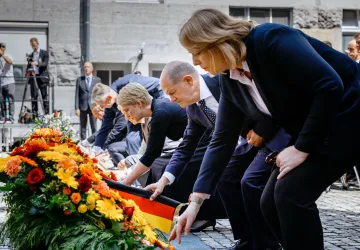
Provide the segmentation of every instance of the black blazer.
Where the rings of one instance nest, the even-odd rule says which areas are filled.
[[[174,141],[180,140],[183,136],[187,123],[187,117],[186,110],[182,108],[176,103],[171,103],[169,99],[165,98],[160,98],[156,99],[153,99],[151,104],[152,116],[149,126],[149,132],[145,154],[140,158],[140,162],[149,168],[155,160],[157,158],[160,156],[163,150],[166,137]]]
[[[48,70],[49,56],[48,51],[40,49],[39,59],[40,57],[41,59],[41,64],[40,62],[38,66],[39,68],[39,77],[40,75],[43,82],[48,82],[49,80],[49,74]],[[26,70],[27,70],[32,67],[30,63],[28,63]],[[35,52],[33,52],[28,56],[33,58],[33,53]]]
[[[101,81],[102,80],[98,77],[94,76],[93,75],[91,84],[89,89],[88,87],[85,80],[85,76],[80,76],[82,77],[77,78],[76,82],[75,97],[75,109],[80,109],[81,111],[85,111],[91,108],[91,98],[92,90],[96,83],[100,83]]]
[[[244,41],[247,48],[247,61],[255,83],[274,121],[288,133],[292,136],[294,145],[298,150],[314,154],[327,154],[330,159],[345,159],[353,163],[357,162],[360,149],[360,87],[360,67],[352,59],[317,40],[304,34],[301,31],[277,24],[264,24],[256,27]],[[221,79],[222,95],[214,135],[204,158],[199,176],[194,188],[194,192],[212,193],[223,169],[230,158],[237,141],[236,136],[245,118],[247,113],[253,113],[247,102],[252,100],[247,96],[242,94],[241,84],[229,78],[228,72]]]

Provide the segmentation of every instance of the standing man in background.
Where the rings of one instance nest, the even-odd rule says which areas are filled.
[[[3,114],[0,118],[2,122],[7,122],[11,123],[15,122],[13,117],[15,108],[14,105],[15,85],[15,81],[13,71],[13,59],[11,55],[5,54],[6,48],[6,43],[0,43],[0,76],[1,96],[0,100],[1,104],[1,110]],[[10,116],[6,117],[5,110],[5,102],[6,98],[8,99],[9,111],[9,115]]]
[[[80,76],[82,77],[77,78],[76,84],[75,97],[75,106],[76,114],[80,119],[80,134],[81,140],[86,140],[86,130],[88,117],[89,117],[92,134],[94,134],[97,128],[96,119],[91,111],[91,96],[92,90],[96,83],[100,83],[101,81],[100,77],[93,76],[93,66],[91,62],[84,62],[84,70],[85,76]]]
[[[357,47],[356,40],[354,40],[356,39],[352,40],[348,43],[348,47],[347,52],[348,56],[350,57],[358,63],[360,62],[360,51]]]
[[[40,50],[39,43],[37,38],[34,37],[30,39],[30,44],[33,50],[33,51],[29,56],[33,60],[29,60],[26,71],[28,71],[30,67],[35,71],[37,84],[39,89],[41,93],[43,104],[45,114],[49,114],[49,109],[48,90],[47,90],[50,79],[49,78],[49,73],[47,67],[48,67],[49,55],[46,50]],[[35,85],[34,79],[30,77],[29,82],[31,86],[32,111],[35,117],[38,116],[38,91]]]

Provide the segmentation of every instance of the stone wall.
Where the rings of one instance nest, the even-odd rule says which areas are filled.
[[[191,56],[180,44],[178,40],[178,32],[181,25],[196,10],[201,8],[210,7],[203,5],[182,5],[150,4],[141,4],[117,3],[106,1],[99,1],[97,0],[91,3],[91,42],[90,51],[91,61],[98,62],[135,63],[137,54],[143,42],[145,43],[144,52],[144,57],[140,64],[138,69],[146,76],[149,72],[149,63],[166,63],[172,60],[183,60],[191,62]],[[230,11],[228,6],[216,5],[217,6],[211,6],[226,12]]]

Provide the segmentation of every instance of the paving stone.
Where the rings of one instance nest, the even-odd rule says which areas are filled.
[[[325,250],[351,250],[355,249],[360,250],[360,191],[353,189],[349,191],[340,190],[336,189],[332,189],[329,193],[324,193],[317,202],[320,211],[320,215],[323,225]],[[233,243],[233,236],[231,230],[230,224],[228,220],[217,220],[216,231],[213,232],[211,228],[203,232],[205,232],[207,236],[197,235],[207,245],[213,249],[225,249],[230,247]]]

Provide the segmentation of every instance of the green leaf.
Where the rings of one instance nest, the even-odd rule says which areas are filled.
[[[32,215],[41,214],[45,212],[45,210],[38,209],[34,207],[31,207],[29,211],[29,215]]]
[[[121,234],[122,226],[123,228],[123,223],[112,221],[112,230],[115,234],[115,235],[119,236]]]
[[[49,208],[53,208],[55,204],[56,205],[59,207],[60,207],[65,203],[68,201],[69,201],[69,197],[67,195],[63,194],[58,194],[54,196],[53,196],[50,202],[49,207]]]
[[[11,191],[13,189],[13,185],[12,184],[8,184],[4,186],[2,186],[0,187],[0,191],[5,191],[3,192]]]

